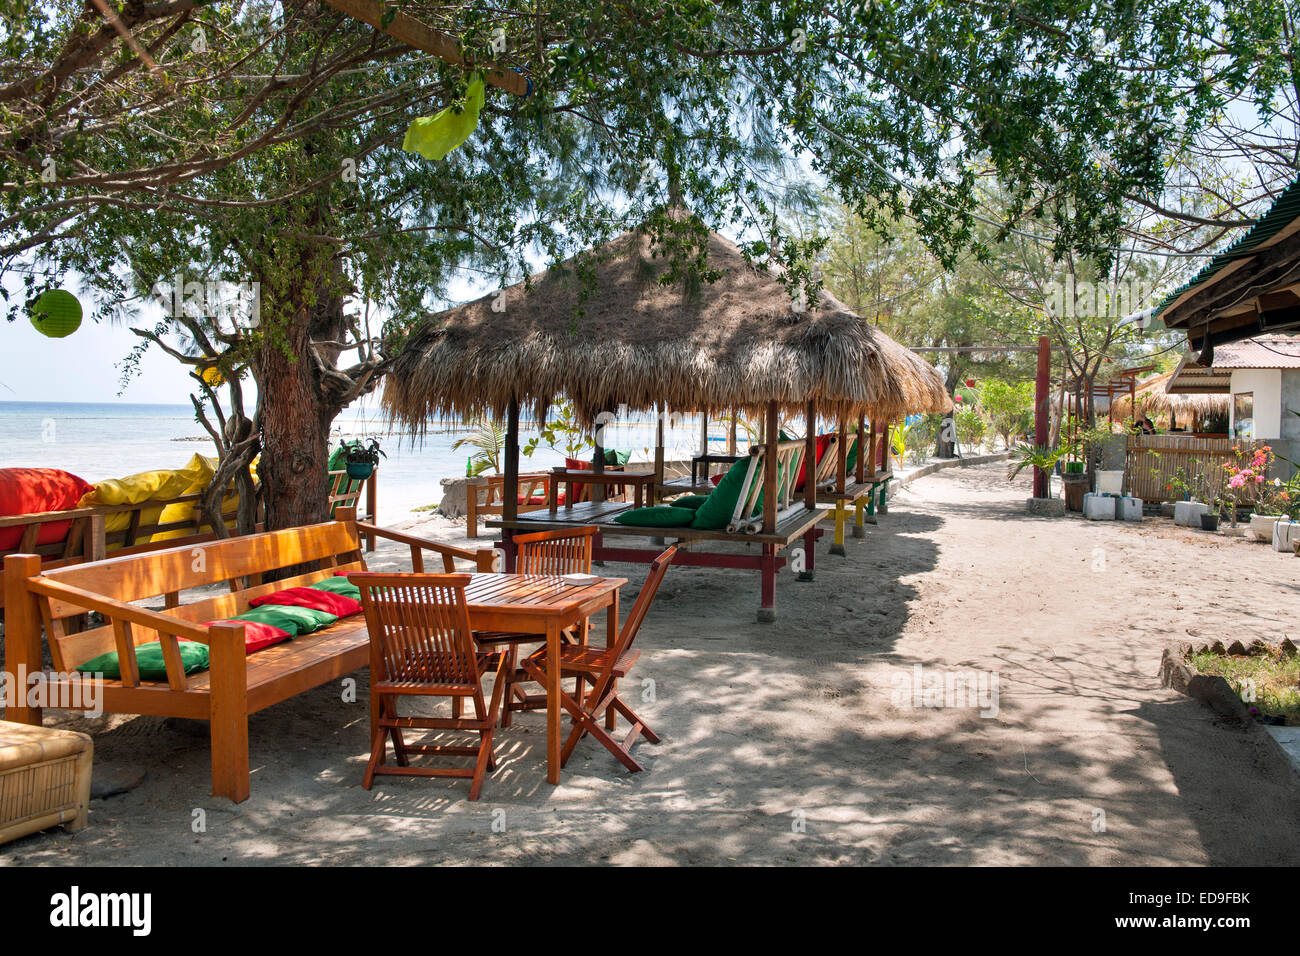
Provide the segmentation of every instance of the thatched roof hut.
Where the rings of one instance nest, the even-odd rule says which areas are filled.
[[[1227,416],[1230,406],[1230,396],[1226,394],[1171,394],[1167,389],[1176,372],[1171,371],[1145,380],[1137,384],[1134,396],[1139,407],[1149,416],[1161,414],[1171,414],[1180,422],[1190,422],[1194,417]],[[1112,415],[1116,418],[1127,418],[1133,413],[1129,395],[1122,395],[1115,399]]]
[[[789,292],[775,275],[747,263],[737,246],[715,233],[708,233],[708,267],[722,274],[716,282],[659,282],[669,266],[652,252],[649,235],[634,230],[530,280],[445,311],[416,331],[397,359],[384,389],[384,402],[391,416],[417,429],[443,415],[504,417],[512,399],[541,419],[549,405],[567,395],[583,422],[625,404],[634,410],[663,406],[686,413],[733,408],[758,413],[774,401],[787,411],[802,412],[812,400],[822,415],[894,417],[907,412],[945,410],[951,406],[938,371],[825,293],[816,306],[796,313]]]

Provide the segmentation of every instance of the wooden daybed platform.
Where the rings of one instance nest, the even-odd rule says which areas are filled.
[[[742,523],[756,526],[742,529],[660,528],[616,523],[615,518],[634,506],[622,501],[584,501],[551,510],[530,511],[487,523],[487,527],[502,529],[502,544],[507,571],[513,567],[512,534],[578,527],[598,527],[593,554],[594,561],[652,562],[661,548],[631,548],[606,542],[606,536],[670,538],[681,547],[675,563],[712,567],[727,567],[760,572],[758,619],[765,623],[776,619],[776,572],[792,562],[801,580],[813,580],[816,542],[822,534],[818,526],[828,513],[808,497],[798,502],[784,485],[779,494],[773,494],[761,518]],[[737,514],[752,515],[762,488],[776,489],[776,481],[756,481],[758,471],[774,478],[779,458],[781,474],[797,472],[806,442],[782,442],[778,454],[768,460],[767,445],[753,448],[754,467],[737,504]],[[758,545],[757,554],[734,550],[707,550],[706,543]],[[802,539],[801,549],[795,546]]]

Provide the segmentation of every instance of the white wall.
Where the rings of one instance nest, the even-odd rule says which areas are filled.
[[[1230,390],[1232,396],[1245,392],[1253,392],[1254,428],[1254,438],[1268,440],[1281,438],[1282,394],[1282,369],[1241,369],[1232,371]],[[1230,429],[1235,430],[1235,406]]]

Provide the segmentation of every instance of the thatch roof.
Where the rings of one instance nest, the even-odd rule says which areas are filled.
[[[733,408],[756,413],[772,400],[796,414],[813,398],[824,415],[891,415],[945,408],[949,400],[937,371],[825,293],[814,308],[795,313],[789,292],[774,275],[750,265],[733,243],[710,231],[708,238],[708,267],[723,273],[716,282],[660,284],[666,261],[652,255],[649,236],[635,230],[547,272],[504,290],[504,310],[493,311],[498,292],[434,315],[411,336],[386,381],[384,403],[392,417],[417,428],[442,415],[503,417],[512,396],[540,418],[551,404],[567,395],[583,423],[624,404],[639,411],[661,404],[684,413]],[[580,264],[593,281],[580,279]]]
[[[1139,407],[1148,415],[1173,412],[1180,420],[1185,416],[1227,415],[1231,402],[1228,394],[1171,394],[1166,390],[1175,373],[1170,371],[1138,383],[1134,393]],[[1132,414],[1129,395],[1125,394],[1115,398],[1112,413],[1114,417],[1123,418]]]

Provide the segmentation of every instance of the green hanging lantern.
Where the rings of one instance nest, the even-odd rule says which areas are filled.
[[[64,290],[50,290],[43,293],[36,299],[31,308],[30,319],[32,325],[43,335],[53,338],[60,338],[68,336],[77,330],[81,324],[83,313],[81,305],[74,295]]]
[[[468,85],[465,99],[459,111],[451,107],[445,108],[433,116],[417,118],[409,126],[402,145],[402,150],[418,153],[427,159],[440,160],[467,140],[478,124],[481,110],[485,100],[484,80],[476,73]]]

